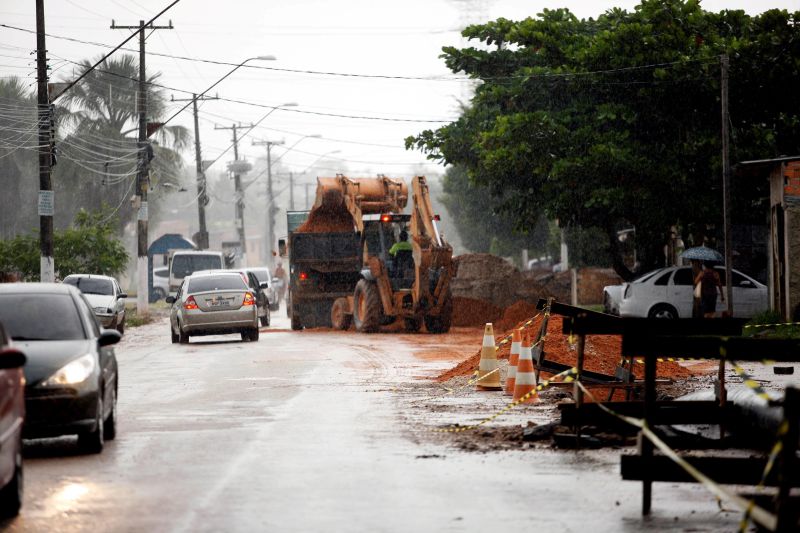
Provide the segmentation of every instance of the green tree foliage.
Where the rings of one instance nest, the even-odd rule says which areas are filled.
[[[443,193],[439,199],[453,218],[460,238],[466,248],[474,252],[491,252],[499,255],[517,257],[523,248],[527,248],[531,258],[546,255],[557,255],[557,242],[555,249],[550,239],[550,229],[547,221],[543,216],[529,227],[523,230],[515,229],[513,222],[507,214],[498,211],[503,201],[491,195],[488,187],[476,184],[470,181],[466,172],[461,166],[451,166],[447,170],[443,180]]]
[[[465,167],[472,183],[488,188],[518,228],[530,227],[543,213],[569,226],[601,229],[606,236],[615,268],[624,277],[631,277],[618,252],[617,229],[636,226],[638,255],[645,268],[656,264],[669,225],[687,227],[721,223],[721,192],[719,56],[730,54],[732,162],[800,152],[800,14],[773,9],[753,18],[742,11],[705,12],[696,0],[645,0],[631,12],[615,8],[594,19],[579,20],[566,9],[546,10],[536,17],[517,22],[502,19],[466,28],[462,35],[482,45],[461,49],[446,46],[443,56],[448,67],[481,81],[471,104],[456,122],[407,138],[406,145],[426,152],[430,158]],[[734,181],[734,221],[741,223],[765,220],[766,181],[749,179]]]
[[[134,216],[133,208],[128,200],[136,191],[138,113],[137,109],[138,75],[138,61],[132,54],[105,59],[98,67],[57,101],[61,107],[56,111],[59,135],[59,156],[53,179],[56,196],[56,222],[62,226],[68,224],[80,209],[97,210],[106,202],[118,209],[120,223],[123,228]],[[151,164],[151,188],[168,183],[177,184],[182,161],[178,152],[190,145],[189,131],[182,126],[165,126],[157,131],[151,139],[154,143],[154,158]],[[147,75],[147,122],[156,122],[167,119],[166,99],[155,83],[161,74]],[[159,200],[164,194],[153,194],[150,204],[151,213],[157,211]],[[95,61],[81,62],[79,73],[87,71]]]
[[[28,231],[38,225],[36,205],[36,196],[38,189],[36,120],[37,122],[35,98],[30,94],[26,83],[17,78],[0,79],[0,238],[10,238],[23,231]]]
[[[125,269],[128,259],[128,255],[123,244],[114,235],[117,222],[111,211],[107,208],[94,214],[81,209],[76,215],[73,226],[63,230],[56,231],[54,235],[54,258],[58,277],[62,278],[72,273],[84,273],[110,275],[117,275]],[[19,235],[12,239],[0,240],[0,272],[20,272],[26,281],[39,281],[40,264],[39,235],[35,234]]]

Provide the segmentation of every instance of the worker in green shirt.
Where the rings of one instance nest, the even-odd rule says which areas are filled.
[[[397,242],[390,248],[389,253],[392,257],[396,256],[397,252],[406,250],[408,251],[412,251],[412,245],[408,241],[408,234],[406,230],[402,230],[399,235],[399,241]]]

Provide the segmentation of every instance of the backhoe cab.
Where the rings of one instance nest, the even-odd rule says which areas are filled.
[[[424,322],[429,333],[441,333],[449,331],[452,317],[452,300],[449,286],[453,274],[452,249],[444,240],[437,227],[438,216],[433,215],[425,177],[417,176],[412,181],[412,214],[386,213],[362,215],[363,268],[352,297],[340,298],[333,303],[331,318],[333,326],[342,329],[347,329],[352,321],[358,331],[373,332],[402,318],[406,331],[418,332]],[[400,236],[406,236],[408,244],[391,254],[394,245],[404,241]]]

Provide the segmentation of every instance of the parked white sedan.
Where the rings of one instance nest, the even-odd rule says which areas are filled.
[[[623,317],[676,318],[691,318],[693,303],[693,282],[691,266],[683,267],[666,267],[649,273],[633,282],[622,284],[622,298],[619,304],[619,314]],[[769,308],[767,286],[736,270],[732,270],[734,317],[749,318]],[[717,265],[716,270],[720,275],[721,283],[725,286],[725,268]],[[728,305],[717,298],[717,314],[726,309]]]
[[[72,274],[63,279],[63,283],[76,287],[84,294],[91,305],[95,314],[103,328],[116,329],[120,334],[124,333],[124,329],[126,316],[125,301],[127,294],[122,291],[117,280],[109,276],[90,274]]]

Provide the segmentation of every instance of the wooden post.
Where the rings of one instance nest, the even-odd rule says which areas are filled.
[[[643,474],[642,481],[643,485],[642,496],[642,514],[647,515],[651,512],[652,490],[652,480],[650,476],[650,465],[649,463],[653,456],[653,443],[640,431],[639,440],[640,454],[642,458],[642,468]],[[646,427],[650,427],[649,421],[652,417],[655,408],[656,396],[656,389],[655,385],[656,375],[656,358],[649,356],[645,358],[645,383],[644,414],[643,419]]]
[[[783,446],[779,458],[779,468],[778,472],[779,488],[776,508],[777,520],[776,532],[785,533],[797,531],[797,519],[791,505],[790,494],[792,486],[792,474],[795,470],[795,465],[799,434],[798,423],[800,419],[800,389],[793,387],[786,387],[784,399],[784,419],[788,424],[788,429],[782,437]]]

